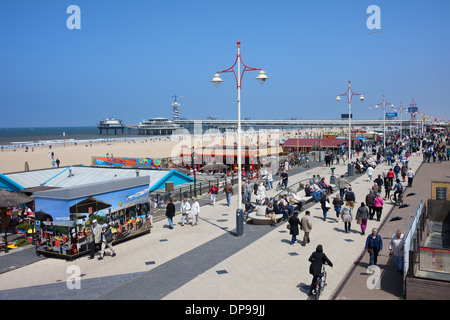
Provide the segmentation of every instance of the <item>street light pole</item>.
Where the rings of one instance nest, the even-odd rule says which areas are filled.
[[[237,86],[238,96],[238,152],[237,156],[238,172],[238,211],[242,210],[242,176],[241,172],[242,168],[242,162],[241,151],[242,153],[241,138],[242,133],[241,126],[241,86],[243,74],[247,71],[253,71],[260,70],[259,75],[255,78],[263,85],[268,78],[263,69],[257,68],[253,68],[246,66],[243,62],[241,58],[240,49],[240,40],[237,43],[237,55],[236,59],[234,63],[230,68],[220,71],[216,72],[216,73],[211,81],[217,88],[223,80],[220,77],[219,73],[233,72],[235,76]],[[241,75],[241,62],[244,67]],[[237,75],[234,68],[237,63]]]
[[[341,100],[340,96],[346,96],[348,100],[349,112],[348,116],[349,120],[348,141],[348,157],[349,155],[348,162],[348,173],[350,176],[351,168],[351,162],[350,164],[351,156],[351,116],[352,118],[351,109],[351,102],[352,98],[355,94],[360,96],[359,98],[361,102],[364,101],[364,97],[362,94],[356,93],[351,90],[351,81],[348,81],[348,89],[346,93],[338,95],[336,99],[339,102]]]
[[[391,104],[386,102],[385,95],[383,95],[383,99],[382,103],[375,105],[375,109],[378,109],[378,106],[382,106],[383,108],[383,155],[385,155],[386,149],[386,104]],[[392,110],[394,107],[394,106],[392,103],[391,106]]]

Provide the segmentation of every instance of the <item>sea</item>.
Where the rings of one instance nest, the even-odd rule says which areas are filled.
[[[98,127],[94,126],[88,127],[40,127],[18,128],[0,128],[0,148],[14,148],[55,145],[65,144],[76,144],[91,143],[105,141],[115,141],[135,139],[143,139],[144,137],[139,135],[135,129],[125,129],[123,135],[121,132],[116,135],[112,134],[106,135],[104,131],[101,136]]]

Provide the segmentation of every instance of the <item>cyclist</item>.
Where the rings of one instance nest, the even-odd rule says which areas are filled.
[[[394,191],[394,200],[397,201],[397,194],[401,195],[403,191],[403,186],[401,182],[400,183],[400,179],[396,179],[396,184],[395,184],[393,189]]]
[[[322,271],[322,265],[325,263],[331,266],[332,268],[333,264],[332,263],[323,252],[323,248],[320,244],[316,247],[316,251],[312,253],[312,254],[309,259],[311,263],[309,270],[310,274],[313,276],[312,282],[310,288],[309,295],[313,295],[313,290],[315,290],[315,284],[319,275]]]

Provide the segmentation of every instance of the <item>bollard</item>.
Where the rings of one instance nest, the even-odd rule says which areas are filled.
[[[244,226],[244,214],[242,209],[237,209],[236,214],[236,236],[241,237],[239,236],[243,236]]]

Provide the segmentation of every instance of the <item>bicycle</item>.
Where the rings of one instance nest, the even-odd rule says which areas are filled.
[[[327,285],[326,282],[327,273],[326,275],[325,265],[323,265],[322,270],[322,271],[318,276],[315,285],[315,300],[319,300],[319,297],[320,295],[323,291],[326,285]]]
[[[402,194],[398,194],[397,198],[396,196],[395,198],[395,194],[391,194],[390,197],[390,201],[395,205],[402,206],[403,204],[403,198]]]

